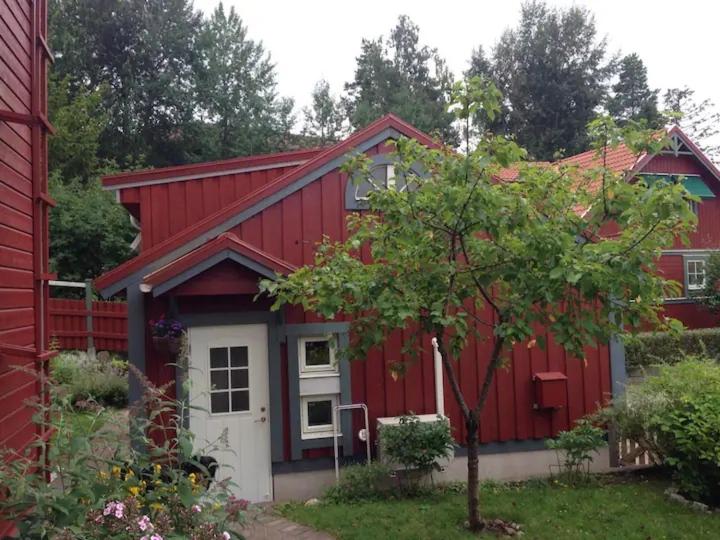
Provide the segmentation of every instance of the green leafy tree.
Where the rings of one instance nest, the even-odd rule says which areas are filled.
[[[627,183],[623,175],[599,168],[584,172],[568,167],[521,166],[516,182],[495,182],[497,171],[521,160],[526,151],[505,138],[481,135],[464,155],[445,148],[427,148],[415,140],[400,139],[395,146],[395,170],[410,186],[405,190],[377,190],[369,193],[369,212],[356,213],[348,221],[349,236],[345,243],[326,239],[318,246],[314,264],[300,268],[292,275],[262,282],[262,290],[275,297],[274,309],[293,303],[331,320],[341,314],[351,317],[351,342],[345,353],[351,359],[364,359],[369,349],[384,342],[392,331],[418,328],[425,334],[422,343],[410,340],[403,350],[416,356],[435,336],[442,357],[445,374],[467,429],[469,527],[477,531],[485,526],[479,512],[478,427],[496,370],[505,362],[513,346],[544,347],[543,326],[573,357],[584,358],[584,348],[640,325],[641,321],[664,324],[658,315],[668,284],[656,270],[656,255],[678,235],[682,237],[696,224],[682,186],[663,184],[648,188],[642,183]],[[491,120],[499,110],[500,97],[493,87],[476,80],[455,86],[454,112],[462,122],[482,108]],[[484,368],[482,381],[472,398],[461,389],[456,366],[471,336],[492,340],[491,352],[479,360]],[[665,142],[650,133],[622,133],[606,118],[591,125],[598,153],[624,140],[638,151],[658,152]],[[346,169],[356,180],[370,177],[368,158],[362,154],[350,160]],[[426,173],[421,177],[412,172],[418,165]],[[603,234],[611,223],[616,229],[612,235]]]
[[[200,111],[204,120],[209,123],[210,153],[202,158],[223,158],[260,153],[281,149],[287,134],[294,123],[292,101],[278,98],[275,68],[262,43],[249,39],[247,28],[232,6],[227,13],[221,2],[203,26],[199,36],[197,70],[197,97]]]
[[[57,173],[50,176],[50,193],[57,202],[57,206],[50,211],[50,237],[51,267],[63,280],[80,281],[97,276],[115,267],[129,258],[131,254],[130,245],[136,232],[132,228],[126,211],[116,202],[112,193],[102,190],[97,178],[87,182],[77,180],[63,181]]]
[[[303,130],[303,134],[311,138],[321,146],[336,142],[342,137],[344,116],[341,102],[330,93],[330,84],[324,79],[317,82],[312,93],[312,106],[303,110],[305,124]]]
[[[695,91],[687,87],[673,88],[667,90],[664,95],[665,108],[672,115],[672,123],[681,127],[686,134],[714,161],[720,161],[720,144],[718,140],[720,136],[720,111],[716,107],[715,103],[708,99],[696,102]]]
[[[100,140],[100,157],[117,161],[121,167],[144,161],[149,165],[160,166],[185,162],[188,157],[184,150],[196,121],[193,90],[195,48],[202,15],[194,11],[190,0],[127,0],[107,1],[85,0],[55,0],[50,9],[51,45],[57,56],[54,71],[60,79],[68,78],[71,89],[93,92],[104,86],[103,103],[109,118]]]
[[[608,114],[617,122],[621,124],[630,120],[637,121],[644,120],[649,127],[661,127],[664,121],[658,111],[658,90],[649,88],[647,77],[647,70],[642,60],[636,53],[628,55],[621,59],[619,66],[618,80],[612,87],[612,96],[608,99],[607,108]]]
[[[607,95],[607,84],[613,72],[613,62],[606,60],[606,39],[598,40],[594,17],[587,9],[575,6],[562,10],[548,7],[544,2],[532,1],[523,5],[520,22],[517,27],[505,31],[493,51],[493,80],[506,98],[499,121],[500,132],[514,135],[519,143],[526,148],[533,159],[550,160],[558,153],[572,154],[588,150],[586,127]]]
[[[392,29],[389,38],[381,37],[375,40],[363,39],[353,81],[346,84],[345,102],[350,123],[354,128],[360,128],[387,113],[394,113],[423,131],[439,135],[446,143],[453,144],[457,142],[457,133],[453,126],[453,116],[446,111],[452,83],[451,74],[436,49],[420,44],[419,28],[405,15],[399,17],[397,25]]]

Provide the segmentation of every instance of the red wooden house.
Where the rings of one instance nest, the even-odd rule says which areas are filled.
[[[365,404],[369,409],[371,439],[377,419],[409,413],[447,415],[459,441],[464,438],[461,416],[430,351],[395,381],[388,368],[401,358],[402,331],[362,362],[335,362],[331,341],[348,342],[348,322],[326,322],[296,307],[270,313],[268,300],[254,300],[258,280],[313,262],[315,245],[325,236],[343,240],[347,214],[362,210],[365,186],[355,187],[339,169],[351,149],[369,154],[378,183],[386,183],[391,165],[386,141],[403,136],[434,144],[427,136],[394,116],[386,116],[330,148],[229,160],[212,163],[129,173],[105,178],[104,183],[140,224],[139,255],[99,278],[95,283],[105,296],[125,292],[129,305],[129,358],[157,384],[179,380],[167,354],[153,348],[147,323],[163,314],[184,322],[190,331],[191,399],[208,410],[191,414],[189,423],[200,439],[212,440],[226,429],[233,452],[218,458],[232,467],[241,496],[255,501],[306,495],[318,487],[317,481],[332,478],[332,411],[337,404]],[[499,370],[482,418],[483,474],[504,478],[546,473],[553,456],[544,447],[544,439],[572,425],[574,420],[590,412],[620,388],[625,376],[623,350],[616,342],[588,349],[585,363],[568,357],[549,337],[547,351],[517,345],[510,368]],[[700,180],[715,196],[716,170],[699,155],[683,154],[692,144],[677,132],[684,145],[674,156],[659,156],[641,166],[654,173],[701,172]],[[492,340],[478,340],[470,345],[460,363],[460,384],[470,397],[477,391]],[[365,423],[347,411],[341,415],[339,444],[345,457],[364,452],[358,433]],[[700,206],[701,221],[716,219],[710,198]],[[663,169],[665,163],[697,163],[693,170]],[[449,470],[462,472],[464,465],[460,455]],[[133,383],[131,398],[136,398],[140,389]],[[630,169],[635,164],[622,162],[617,166]],[[588,156],[572,158],[582,163]]]
[[[42,377],[31,374],[45,372],[49,355],[47,351],[48,241],[48,205],[53,203],[47,194],[47,133],[51,129],[47,121],[46,86],[46,60],[50,57],[46,42],[46,1],[15,0],[0,2],[0,448],[16,450],[20,455],[28,445],[44,433],[32,420],[34,409],[26,401],[43,395]],[[10,524],[0,522],[0,538],[9,530]],[[17,370],[15,365],[29,369],[30,373]]]

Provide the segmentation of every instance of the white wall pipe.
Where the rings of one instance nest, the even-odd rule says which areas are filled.
[[[444,383],[443,374],[442,357],[439,350],[437,338],[433,337],[432,340],[434,365],[435,387],[436,411],[438,415],[445,416],[444,405]]]

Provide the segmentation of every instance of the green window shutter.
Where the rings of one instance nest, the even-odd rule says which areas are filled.
[[[676,182],[682,179],[683,185],[690,194],[703,198],[715,198],[715,195],[705,183],[699,175],[687,175],[665,174],[641,174],[640,177],[650,186],[659,181],[668,182]]]

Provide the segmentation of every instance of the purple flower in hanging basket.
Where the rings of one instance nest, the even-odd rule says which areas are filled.
[[[179,338],[182,334],[184,327],[182,323],[176,320],[166,319],[163,314],[160,319],[156,321],[152,320],[149,323],[152,337],[160,337]]]

